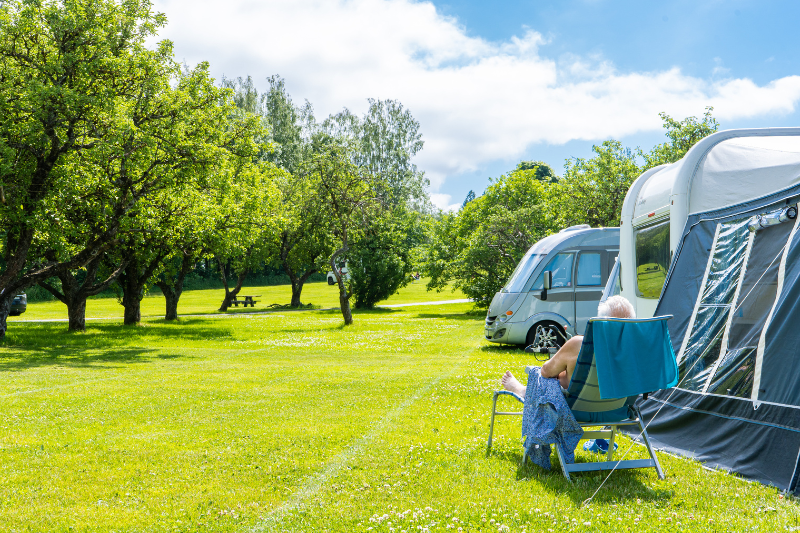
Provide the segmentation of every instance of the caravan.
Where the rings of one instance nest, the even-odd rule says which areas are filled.
[[[491,342],[507,344],[532,345],[539,331],[538,345],[543,348],[557,348],[563,344],[568,335],[582,334],[589,318],[595,316],[604,285],[615,262],[619,245],[619,228],[591,228],[587,225],[571,226],[539,241],[531,247],[519,263],[502,290],[495,294],[488,310],[485,325],[485,338]]]
[[[638,317],[674,315],[668,326],[679,369],[679,382],[673,389],[657,392],[640,406],[652,438],[664,448],[800,495],[800,327],[800,253],[798,205],[800,198],[800,127],[722,131],[701,140],[678,162],[649,170],[633,183],[624,202],[621,220],[620,259],[606,287],[605,296],[618,292],[635,304]]]

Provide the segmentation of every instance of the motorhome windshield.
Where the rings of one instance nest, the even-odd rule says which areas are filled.
[[[537,253],[536,247],[532,247],[518,264],[502,291],[506,293],[522,292],[527,281],[540,262],[547,254],[543,254]]]

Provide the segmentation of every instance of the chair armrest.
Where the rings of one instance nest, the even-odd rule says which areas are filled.
[[[501,395],[506,395],[514,397],[515,399],[521,403],[524,403],[524,398],[521,397],[515,393],[514,393],[510,391],[503,390],[501,391],[494,391],[494,396],[497,397]]]

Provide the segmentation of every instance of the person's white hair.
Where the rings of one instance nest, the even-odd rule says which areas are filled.
[[[631,303],[625,298],[619,295],[615,295],[600,303],[598,307],[598,317],[635,318],[635,311]]]

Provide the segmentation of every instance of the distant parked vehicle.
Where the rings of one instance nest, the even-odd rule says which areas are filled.
[[[349,279],[350,278],[348,269],[346,263],[344,264],[338,265],[340,275],[345,279]],[[327,274],[327,281],[329,285],[334,285],[337,283],[335,274],[331,270]]]
[[[16,296],[12,301],[9,313],[10,316],[18,316],[25,312],[27,308],[27,297],[25,293],[21,293]]]
[[[587,224],[567,228],[534,244],[522,259],[506,284],[494,297],[487,313],[484,332],[486,340],[496,343],[559,348],[570,335],[583,334],[589,318],[595,316],[604,286],[618,254],[620,228],[590,228]]]

